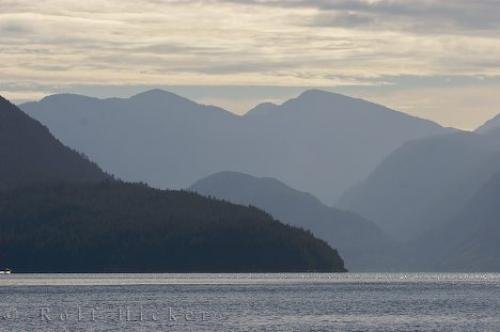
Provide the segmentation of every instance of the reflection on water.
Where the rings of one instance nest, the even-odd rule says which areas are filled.
[[[0,331],[76,331],[289,331],[500,331],[500,274],[348,274],[124,274],[20,275],[0,276]]]

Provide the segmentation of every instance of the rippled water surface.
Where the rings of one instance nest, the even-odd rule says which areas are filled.
[[[500,274],[348,274],[172,274],[108,275],[104,274],[46,275],[0,275],[0,331],[261,331],[500,331]]]

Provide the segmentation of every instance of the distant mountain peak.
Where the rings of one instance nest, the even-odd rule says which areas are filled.
[[[293,189],[286,184],[279,180],[275,178],[271,177],[259,177],[255,176],[245,173],[234,171],[222,171],[210,175],[204,178],[197,181],[191,188],[194,188],[212,183],[213,184],[227,183],[228,185],[232,186],[236,183],[248,185],[249,184],[257,184],[265,186],[273,186],[277,189],[296,192],[294,193],[305,195],[312,199],[316,200],[319,204],[320,201],[315,197],[308,193]]]
[[[361,101],[366,103],[373,104],[372,102],[369,102],[362,99],[334,92],[318,89],[308,89],[301,93],[296,99],[310,101],[310,100],[331,99],[335,99],[349,101]]]
[[[145,106],[151,108],[163,108],[167,105],[172,108],[176,108],[185,112],[188,109],[195,110],[193,109],[215,111],[233,116],[233,113],[219,107],[201,104],[197,102],[165,90],[159,89],[153,89],[135,95],[129,98],[129,101],[141,104],[141,106]]]
[[[187,99],[168,91],[160,89],[156,88],[158,89],[153,89],[142,92],[135,95],[131,97],[131,99],[136,98],[153,98],[164,97],[162,98],[169,97],[174,97],[176,98]]]
[[[68,93],[62,93],[60,94],[56,94],[50,95],[45,97],[40,100],[41,103],[58,103],[56,104],[71,103],[88,101],[99,100],[96,98],[78,94]]]
[[[270,102],[266,102],[259,104],[245,114],[245,117],[261,117],[270,115],[283,110],[284,107],[298,103],[302,104],[311,103],[311,104],[325,101],[330,102],[334,100],[340,100],[346,102],[360,100],[355,98],[336,93],[318,89],[310,89],[304,91],[298,96],[294,98],[287,101],[280,105]]]
[[[104,101],[113,100],[127,100],[125,99],[140,101],[151,101],[155,102],[174,101],[188,103],[194,103],[188,99],[167,91],[159,89],[153,89],[143,92],[139,93],[128,98],[106,98],[102,99],[78,94],[70,93],[53,94],[45,97],[40,100],[41,103],[58,104],[72,104],[79,103]]]
[[[382,105],[378,104],[359,98],[353,97],[338,93],[317,89],[310,89],[303,92],[297,97],[289,100],[282,105],[283,107],[301,105],[301,106],[308,105],[308,108],[328,109],[337,111],[345,109],[353,110],[354,109],[363,109],[367,107],[375,108],[379,111],[401,114],[410,117],[409,115],[390,109]],[[372,108],[371,112],[373,112]]]
[[[321,97],[319,96],[340,96],[348,98],[351,98],[344,95],[328,91],[319,89],[310,89],[303,91],[299,96],[298,98]]]
[[[265,102],[259,104],[250,110],[244,115],[245,117],[264,116],[269,114],[274,111],[279,109],[279,105],[269,102]]]

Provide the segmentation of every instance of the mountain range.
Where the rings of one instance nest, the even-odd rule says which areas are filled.
[[[423,233],[436,227],[454,216],[493,175],[500,170],[500,131],[491,131],[483,135],[467,132],[459,132],[413,141],[405,144],[385,159],[364,182],[348,191],[341,198],[339,206],[354,211],[375,222],[396,239],[403,241],[414,239]]]
[[[310,90],[280,105],[267,103],[259,105],[242,117],[216,107],[201,105],[163,90],[153,90],[123,99],[99,99],[75,95],[53,95],[36,102],[27,103],[20,106],[27,113],[49,127],[55,136],[73,148],[86,154],[111,174],[128,181],[142,181],[159,188],[185,188],[199,179],[224,170],[236,171],[261,177],[273,177],[299,190],[312,193],[329,205],[334,204],[342,192],[364,178],[390,153],[409,140],[445,133],[451,131],[430,121],[417,118],[363,100],[318,90]]]
[[[55,139],[47,129],[6,100],[0,97],[0,267],[9,267],[18,272],[265,272],[306,271],[345,272],[343,259],[327,243],[316,238],[309,232],[283,224],[260,210],[211,199],[193,193],[152,189],[146,185],[121,182],[104,173],[98,166]]]
[[[200,237],[205,246],[189,253],[190,261],[201,267],[197,257],[201,251],[220,254],[229,248],[214,249],[228,237],[238,239],[232,250],[252,262],[248,271],[269,270],[271,262],[262,256],[244,254],[250,245],[245,238],[257,224],[257,233],[252,233],[252,239],[262,238],[254,252],[277,251],[285,264],[278,267],[283,270],[344,270],[344,263],[336,251],[313,235],[326,241],[346,258],[346,267],[358,271],[499,271],[497,260],[500,214],[498,201],[500,184],[500,128],[495,118],[472,133],[441,127],[432,122],[416,118],[358,99],[317,90],[310,90],[280,105],[263,103],[241,117],[217,107],[202,105],[162,90],[153,90],[128,98],[99,99],[75,95],[56,95],[22,105],[24,111],[49,127],[60,140],[104,166],[106,172],[127,181],[142,182],[160,188],[186,188],[209,197],[180,191],[156,190],[144,185],[132,185],[115,180],[82,155],[66,148],[38,124],[65,153],[76,158],[75,170],[84,170],[81,181],[77,173],[67,176],[71,183],[57,186],[53,184],[65,176],[64,170],[47,174],[60,174],[59,178],[32,176],[17,184],[8,183],[8,177],[0,178],[3,188],[4,220],[16,220],[3,225],[5,234],[15,234],[21,226],[28,225],[22,232],[29,233],[35,216],[43,216],[36,225],[54,222],[54,227],[71,224],[77,229],[83,224],[71,221],[74,216],[111,237],[103,224],[91,224],[97,208],[122,236],[128,238],[113,217],[120,214],[118,206],[130,206],[134,215],[152,223],[141,225],[145,232],[133,240],[142,243],[144,236],[158,245],[157,235],[168,237],[160,226],[162,218],[144,209],[150,197],[157,197],[162,206],[151,206],[151,211],[162,211],[174,229],[174,239],[183,249]],[[5,174],[16,174],[16,163],[32,172],[37,159],[16,159],[15,150],[4,146],[2,152],[11,163]],[[30,131],[22,127],[12,127],[4,142],[16,141],[16,130],[31,138]],[[193,220],[186,232],[178,232],[178,220]],[[235,215],[255,221],[233,228]],[[111,207],[90,197],[102,197],[112,195]],[[209,225],[205,229],[200,215],[210,211]],[[15,242],[6,249],[22,252],[22,244]],[[191,214],[176,209],[180,206],[188,209],[204,205],[203,209],[192,209]],[[33,204],[43,197],[50,207]],[[282,243],[285,247],[273,248],[273,240]],[[126,223],[137,228],[136,218]],[[33,234],[48,234],[42,227]],[[31,146],[29,138],[20,150]],[[100,242],[99,234],[87,230]],[[25,190],[31,181],[39,184]],[[77,233],[68,233],[79,243]],[[115,251],[105,265],[118,255]],[[235,263],[234,257],[228,254],[228,261]],[[170,263],[180,268],[178,260]],[[32,236],[30,242],[42,239]],[[274,218],[289,224],[284,226]],[[161,250],[175,250],[167,246]],[[222,271],[230,266],[219,266]]]

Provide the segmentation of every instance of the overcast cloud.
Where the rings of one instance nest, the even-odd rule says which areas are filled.
[[[495,108],[500,101],[495,91],[500,73],[500,0],[351,0],[267,0],[209,0],[205,1],[173,0],[44,0],[0,0],[0,93],[17,100],[36,99],[50,93],[73,90],[78,86],[112,87],[114,92],[118,86],[128,87],[166,86],[201,86],[244,86],[289,87],[290,96],[302,87],[322,87],[337,91],[349,90],[353,95],[365,95],[410,113],[423,113],[445,124],[471,128],[500,110]],[[469,106],[453,105],[457,109],[440,111],[427,105],[438,105],[440,95],[451,96],[454,89],[470,98],[483,98],[480,109],[470,110]],[[201,101],[217,101],[237,112],[242,112],[257,100],[247,96],[229,98],[220,94],[220,89],[212,88],[216,94]],[[440,82],[446,77],[446,86],[437,83],[434,91],[428,86],[411,86],[406,83],[409,76],[424,79],[428,82]],[[405,102],[407,98],[418,100],[419,93],[427,101],[421,105]],[[283,90],[277,95],[269,88],[269,100],[284,98]],[[484,104],[485,97],[497,104]]]

